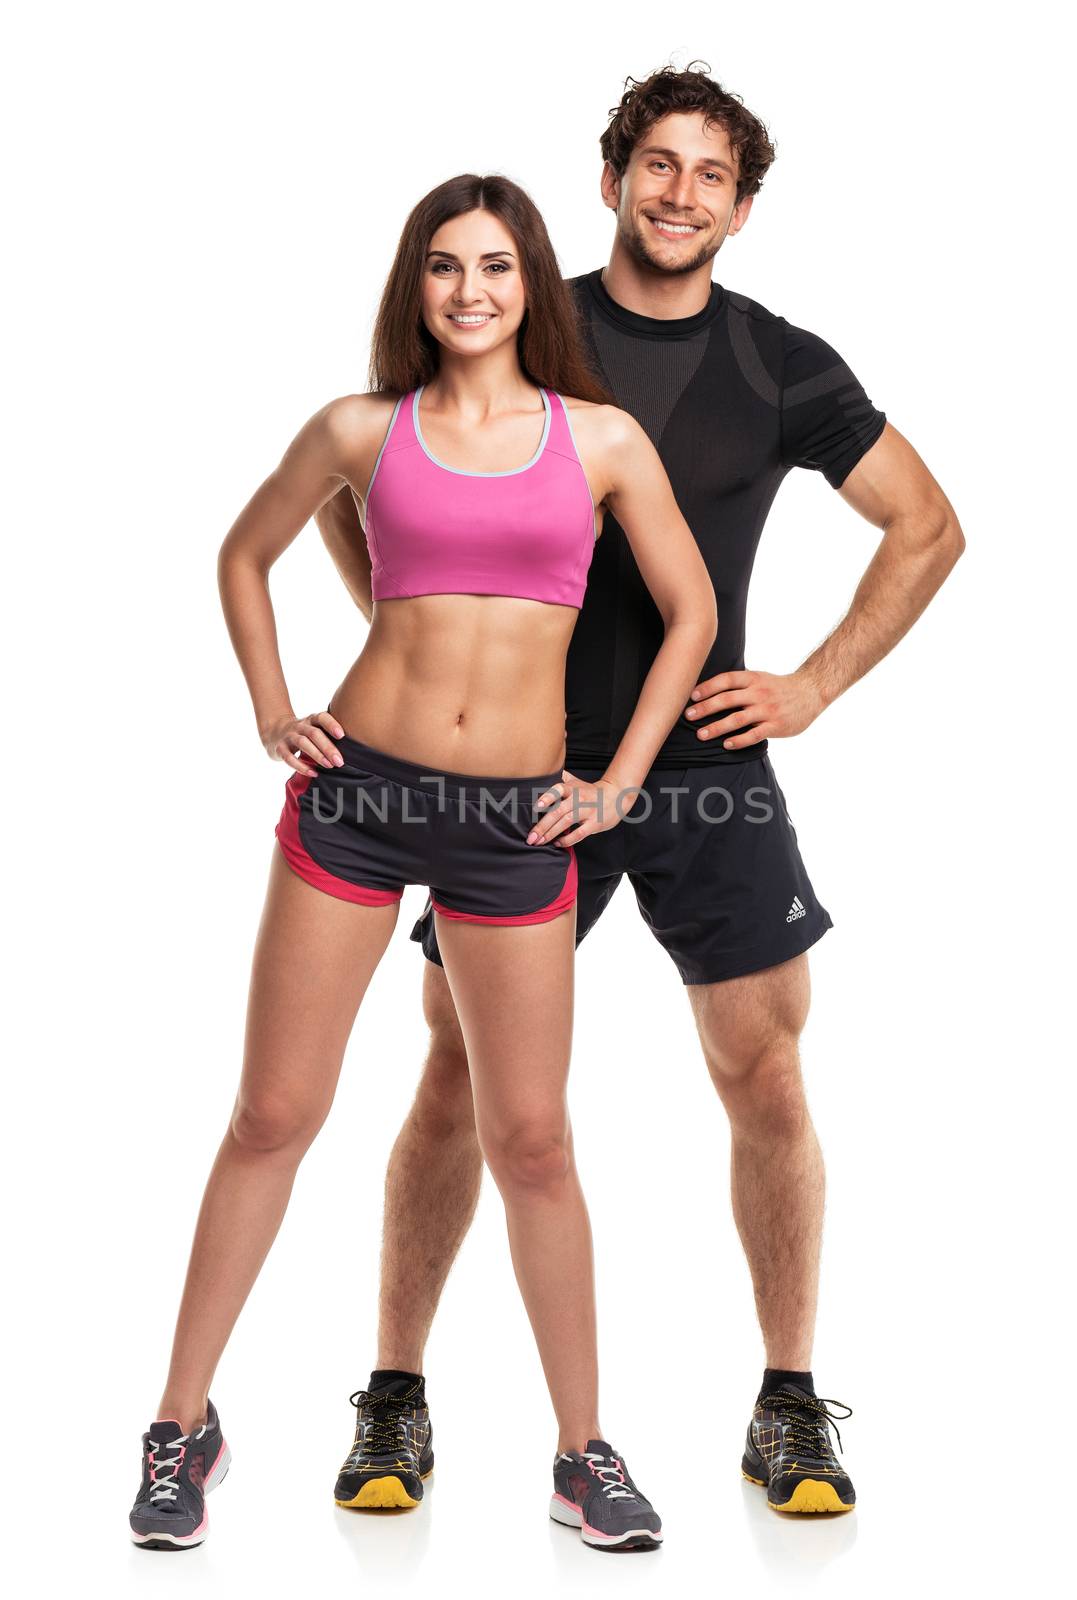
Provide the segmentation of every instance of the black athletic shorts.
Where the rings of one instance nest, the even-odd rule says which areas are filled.
[[[767,755],[746,762],[652,771],[636,804],[616,828],[588,837],[575,847],[578,867],[577,945],[596,923],[625,874],[632,884],[643,919],[676,965],[685,985],[704,984],[744,975],[784,962],[812,947],[833,924],[828,913],[818,901],[804,867],[784,799]],[[430,903],[411,933],[429,959],[441,965]],[[590,783],[602,776],[601,769],[569,768]]]
[[[498,926],[515,926],[549,921],[569,910],[575,901],[577,877],[576,854],[553,843],[527,845],[527,834],[543,813],[535,810],[535,801],[561,777],[560,772],[528,778],[487,778],[435,771],[346,738],[331,740],[343,757],[343,766],[319,770],[315,776],[296,773],[287,781],[285,803],[276,833],[284,857],[294,872],[320,891],[359,904],[382,907],[400,900],[405,884],[428,885],[436,911],[449,919]]]

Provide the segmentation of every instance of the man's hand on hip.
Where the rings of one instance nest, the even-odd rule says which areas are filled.
[[[700,682],[692,693],[692,700],[685,714],[692,722],[726,712],[721,722],[698,728],[696,737],[703,741],[720,738],[724,749],[740,749],[770,738],[792,736],[806,729],[825,707],[825,700],[812,678],[802,670],[785,675],[746,670],[722,673]]]

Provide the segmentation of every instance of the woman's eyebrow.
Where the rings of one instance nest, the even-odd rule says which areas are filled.
[[[484,261],[499,258],[515,259],[512,252],[507,250],[499,250],[485,253],[478,259]],[[429,250],[428,258],[435,257],[459,263],[459,258],[454,253],[438,250]]]

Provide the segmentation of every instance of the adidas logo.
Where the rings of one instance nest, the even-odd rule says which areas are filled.
[[[795,896],[786,918],[787,924],[806,916],[806,909],[798,897]]]

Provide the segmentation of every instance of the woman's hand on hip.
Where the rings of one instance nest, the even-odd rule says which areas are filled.
[[[527,838],[527,844],[546,844],[554,842],[563,847],[573,846],[589,835],[610,830],[619,823],[631,804],[611,780],[601,779],[594,783],[585,782],[565,770],[560,781],[549,788],[536,802],[536,808],[546,813],[534,826]],[[632,790],[631,795],[634,801],[637,791]]]
[[[330,738],[344,738],[344,729],[328,711],[319,711],[308,717],[283,716],[270,723],[263,731],[263,742],[269,757],[282,760],[300,774],[315,776],[319,768],[328,769],[343,765],[343,758]]]

